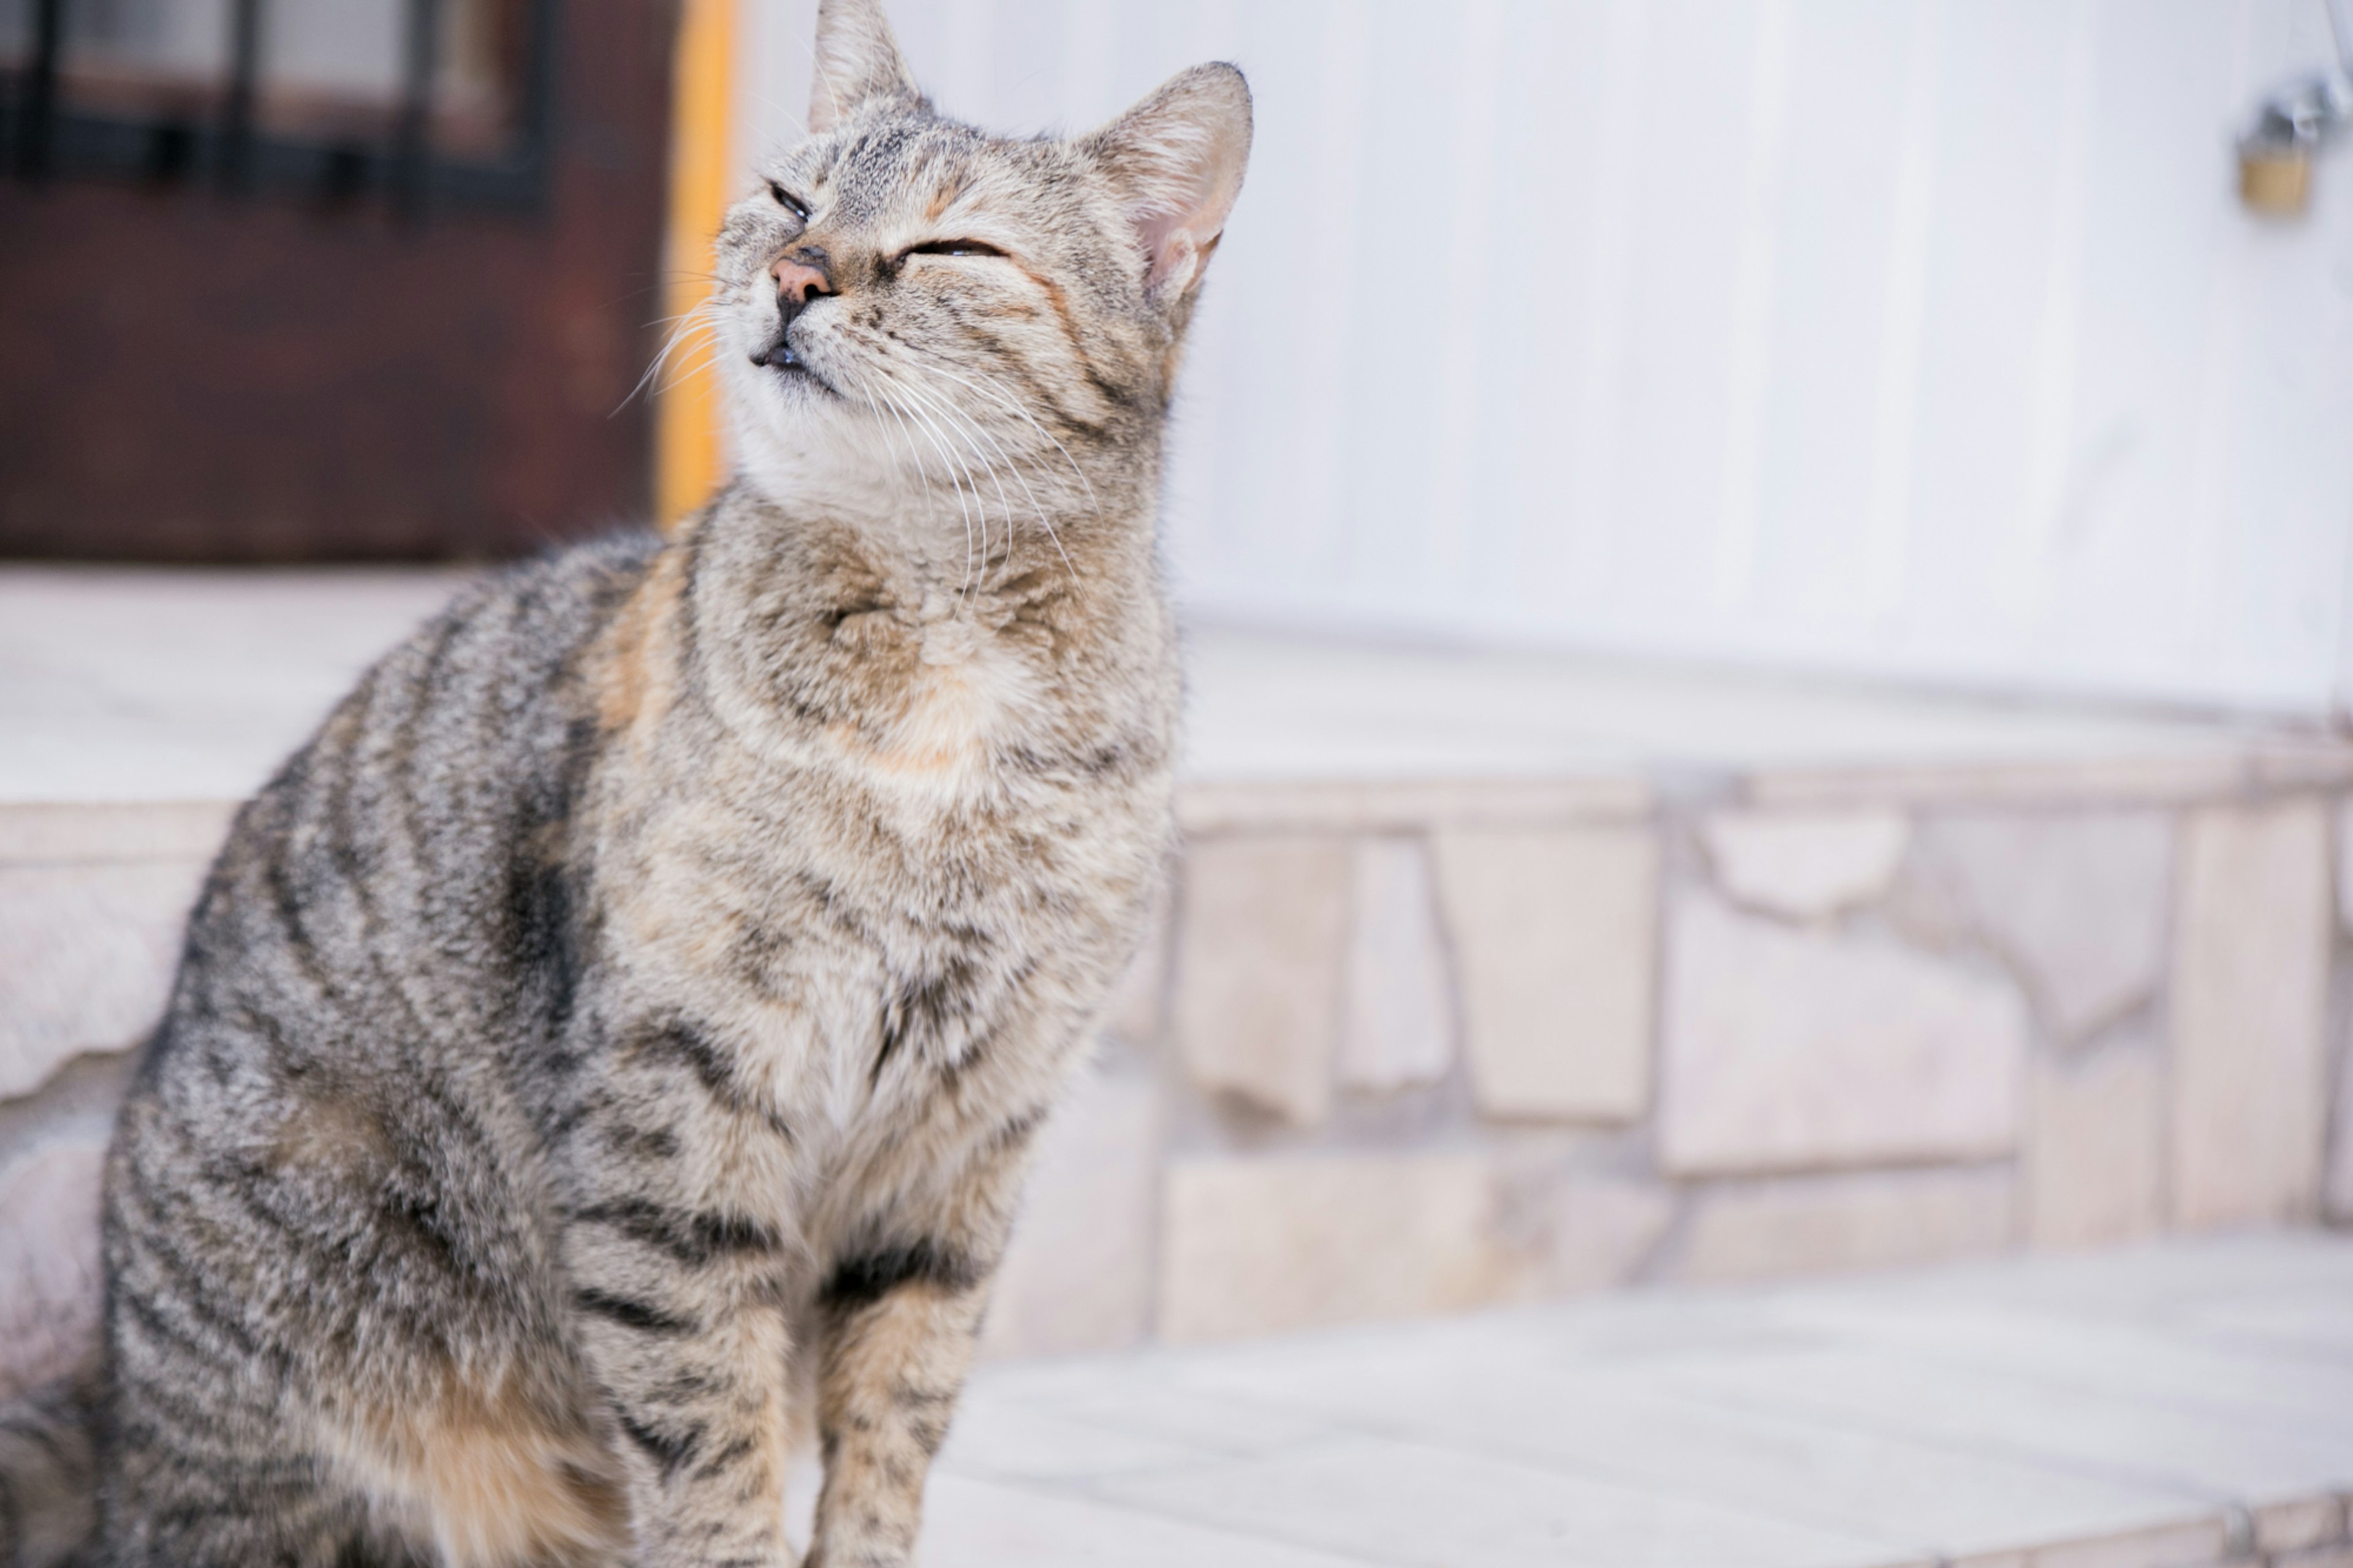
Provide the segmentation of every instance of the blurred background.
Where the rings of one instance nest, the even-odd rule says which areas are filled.
[[[621,405],[645,363],[659,260],[674,16],[663,5],[615,3],[565,18],[537,0],[313,0],[266,5],[248,0],[7,0],[0,5],[0,68],[7,71],[5,176],[0,185],[0,554],[52,558],[215,563],[500,557],[644,514],[650,457],[645,408]]]
[[[1876,1319],[1852,1301],[1739,1345],[1733,1403],[1828,1401],[1810,1431],[1688,1428],[1504,1369],[1464,1429],[1569,1444],[1563,1411],[1597,1410],[1592,1463],[1640,1468],[1651,1432],[1677,1521],[1694,1496],[1838,1510],[1915,1524],[1978,1495],[1984,1520],[1900,1560],[1951,1560],[2201,1510],[2192,1531],[2099,1563],[2341,1564],[2353,1468],[2343,1225],[2353,1210],[2353,3],[2311,0],[890,0],[913,68],[944,111],[1022,134],[1089,129],[1196,60],[1239,61],[1256,92],[1257,146],[1194,332],[1176,418],[1162,538],[1188,632],[1183,860],[1154,934],[1105,1016],[1102,1058],[1049,1136],[984,1344],[998,1360],[1213,1341],[1609,1291],[2084,1253],[2086,1264],[1969,1298],[2014,1316],[1956,1327],[1939,1285]],[[66,1361],[92,1331],[98,1164],[136,1042],[162,1003],[185,913],[231,813],[364,666],[483,564],[700,505],[728,470],[713,380],[691,353],[644,378],[708,273],[710,232],[765,149],[798,135],[811,68],[809,0],[0,0],[0,1393]],[[1372,1559],[1459,1562],[1451,1521],[1515,1518],[1526,1476],[1480,1482],[1418,1558],[1378,1505],[1419,1483],[1283,1481],[1298,1541],[1360,1526]],[[2073,1479],[1883,1469],[1893,1438],[1949,1418],[1924,1442],[2049,1458]],[[1416,1384],[1385,1348],[1314,1394],[1431,1409],[1461,1366]],[[1593,1330],[1595,1356],[1704,1343],[1704,1313]],[[1220,1479],[1180,1508],[1242,1529],[1244,1485]],[[1671,1533],[1646,1536],[1661,1563],[1749,1560]],[[2077,1491],[2084,1467],[2157,1488],[2153,1504]],[[1872,1320],[1860,1361],[1805,1358]],[[1271,1362],[1235,1385],[1279,1405]]]
[[[1187,61],[1229,57],[1248,67],[1261,100],[1256,158],[1192,356],[1170,496],[1167,544],[1187,606],[1207,616],[1358,632],[1649,654],[1952,685],[2319,715],[2341,702],[2353,471],[2333,437],[2353,424],[2353,174],[2323,157],[2307,214],[2265,221],[2237,200],[2232,138],[2264,91],[2333,58],[2324,0],[2122,4],[1678,0],[1468,5],[1440,19],[1408,4],[909,3],[896,20],[919,72],[949,110],[1024,132],[1091,127]],[[485,559],[645,516],[667,449],[673,513],[710,483],[709,438],[628,395],[694,284],[701,231],[805,104],[812,5],[773,0],[710,8],[626,0],[565,11],[551,0],[4,0],[7,179],[0,184],[0,552],[23,557],[182,562]],[[691,375],[671,400],[707,432],[708,401]]]

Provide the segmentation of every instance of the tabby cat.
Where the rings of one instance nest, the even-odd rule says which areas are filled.
[[[810,132],[725,218],[710,320],[731,395],[739,477],[681,531],[576,548],[488,581],[384,659],[241,815],[195,911],[175,989],[118,1125],[105,1186],[106,1359],[94,1400],[95,1528],[75,1552],[98,1568],[790,1563],[781,1499],[789,1445],[813,1430],[825,1467],[807,1563],[828,1568],[906,1563],[1035,1136],[1137,939],[1169,851],[1178,673],[1154,541],[1164,425],[1188,317],[1241,179],[1251,132],[1248,89],[1230,66],[1188,69],[1105,129],[1073,139],[1001,140],[937,114],[913,83],[874,0],[824,0]],[[75,1434],[34,1443],[19,1423],[11,1482],[18,1549],[54,1536]]]

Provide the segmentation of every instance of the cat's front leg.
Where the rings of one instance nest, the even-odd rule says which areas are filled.
[[[790,1344],[778,1274],[784,1248],[767,1228],[736,1213],[638,1194],[587,1203],[576,1210],[566,1237],[576,1336],[604,1395],[628,1474],[638,1563],[649,1568],[777,1568],[793,1562],[782,1520]]]
[[[836,1260],[819,1296],[823,1329],[818,1411],[825,1472],[807,1568],[897,1568],[909,1562],[920,1530],[923,1488],[969,1368],[991,1277],[1002,1249],[1025,1167],[1027,1136],[1034,1119],[991,1142],[955,1186],[954,1202],[927,1214],[904,1211],[880,1220]]]

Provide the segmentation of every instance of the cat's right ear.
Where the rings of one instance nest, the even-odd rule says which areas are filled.
[[[1166,309],[1180,301],[1196,288],[1240,189],[1252,136],[1252,105],[1240,70],[1228,64],[1208,64],[1182,72],[1111,124],[1082,140],[1119,187],[1145,261],[1147,295]]]
[[[811,134],[822,133],[842,121],[863,104],[875,98],[900,97],[920,103],[922,96],[909,71],[878,0],[820,0],[818,11],[815,47],[815,69],[807,121]]]

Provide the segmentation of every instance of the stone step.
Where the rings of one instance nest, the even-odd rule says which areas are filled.
[[[2009,708],[1511,654],[1397,650],[1201,627],[1192,636],[1192,758],[1179,800],[1187,852],[1165,917],[1107,1016],[1102,1065],[1051,1130],[989,1330],[999,1356],[1216,1339],[1652,1282],[1728,1280],[2065,1247],[2353,1213],[2353,1090],[2327,1004],[2349,955],[2337,912],[2353,746],[2289,727],[2099,710]],[[0,1381],[30,1373],[30,1322],[84,1322],[94,1156],[133,1046],[162,1004],[184,915],[232,812],[373,657],[452,591],[448,574],[119,573],[0,570]]]

